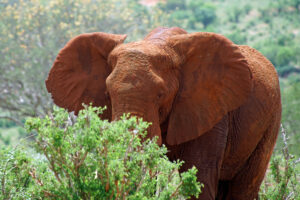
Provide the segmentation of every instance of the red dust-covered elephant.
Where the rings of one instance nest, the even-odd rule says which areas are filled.
[[[194,166],[198,168],[198,178],[205,186],[199,199],[252,200],[256,198],[275,144],[280,124],[281,114],[281,103],[278,76],[272,64],[261,54],[251,47],[236,45],[224,36],[213,33],[198,32],[189,34],[181,28],[157,28],[140,41],[122,44],[127,36],[103,33],[91,33],[79,35],[68,42],[58,55],[46,81],[46,85],[56,104],[76,113],[82,108],[82,103],[87,104],[91,102],[96,106],[108,106],[102,117],[111,120],[117,119],[124,113],[130,113],[152,123],[148,131],[148,137],[158,136],[158,143],[167,145],[169,151],[168,156],[171,160],[180,159],[185,161],[182,171]]]

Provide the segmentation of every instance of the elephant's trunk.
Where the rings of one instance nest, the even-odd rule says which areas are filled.
[[[124,112],[125,113],[130,113],[131,116],[135,116],[139,118],[143,118],[144,121],[151,122],[151,124],[147,130],[148,134],[147,133],[147,138],[151,138],[155,136],[159,137],[158,138],[157,142],[160,146],[162,144],[162,140],[160,126],[159,121],[158,112],[155,112],[156,109],[148,109],[144,106],[139,106],[139,105],[135,103],[130,105],[126,104],[120,104],[116,106],[113,106],[112,111],[112,120],[116,120],[120,119]]]

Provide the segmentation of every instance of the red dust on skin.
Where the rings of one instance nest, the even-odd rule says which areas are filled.
[[[94,106],[108,106],[102,117],[111,120],[116,120],[124,113],[130,113],[152,123],[148,131],[148,137],[158,136],[158,143],[166,145],[169,149],[168,156],[171,160],[180,159],[186,161],[180,170],[184,171],[193,166],[198,168],[198,180],[206,185],[199,199],[239,199],[248,200],[256,198],[277,138],[281,116],[281,104],[278,77],[273,65],[259,52],[247,46],[238,46],[223,36],[213,33],[188,33],[182,29],[176,28],[158,28],[153,30],[141,41],[122,44],[127,36],[103,33],[95,33],[83,34],[71,40],[60,52],[57,57],[46,81],[46,86],[56,104],[76,113],[82,108],[82,103],[88,104],[92,102]]]

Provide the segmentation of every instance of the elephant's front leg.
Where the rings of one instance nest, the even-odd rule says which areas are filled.
[[[217,193],[218,183],[220,175],[220,171],[221,167],[226,146],[228,130],[228,122],[227,117],[224,117],[214,128],[196,139],[182,144],[175,147],[171,147],[171,154],[173,154],[173,158],[179,159],[185,161],[184,165],[180,168],[181,172],[186,170],[194,166],[198,169],[197,178],[198,176],[198,181],[204,184],[204,187],[200,196],[199,199],[210,200],[215,200]]]

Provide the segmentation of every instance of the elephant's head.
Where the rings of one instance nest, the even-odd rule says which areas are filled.
[[[82,108],[82,103],[87,104],[91,102],[96,106],[108,106],[102,117],[112,120],[118,119],[124,113],[130,113],[153,123],[149,129],[149,136],[158,136],[160,145],[162,143],[161,124],[167,125],[166,134],[167,143],[172,145],[182,143],[196,138],[210,129],[228,112],[240,106],[247,98],[251,90],[251,74],[247,62],[237,46],[223,36],[212,33],[197,33],[187,34],[184,30],[177,28],[157,28],[141,41],[123,44],[126,36],[102,33],[83,34],[71,40],[59,53],[46,81],[46,85],[56,104],[76,113]]]

